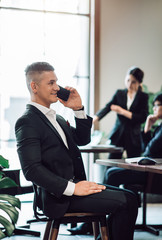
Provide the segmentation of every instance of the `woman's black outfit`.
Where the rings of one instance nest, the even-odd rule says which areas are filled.
[[[105,107],[100,110],[95,114],[99,117],[99,121],[100,120],[107,114],[112,110],[110,108],[112,104],[113,104],[117,105],[123,108],[132,112],[132,119],[130,119],[122,115],[118,114],[117,115],[116,121],[114,126],[111,132],[109,137],[111,140],[111,144],[121,147],[125,149],[127,153],[127,157],[133,157],[140,156],[142,149],[141,123],[144,123],[148,114],[148,95],[139,89],[136,94],[134,99],[129,109],[127,109],[127,95],[128,89],[123,89],[125,90],[117,90],[110,101],[105,105]],[[109,158],[121,158],[123,154],[114,154],[114,153],[109,155]]]

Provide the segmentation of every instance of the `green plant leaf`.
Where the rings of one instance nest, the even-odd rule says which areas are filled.
[[[0,194],[0,200],[1,200],[5,201],[9,203],[13,206],[18,208],[21,209],[21,203],[19,199],[14,196],[6,194]]]
[[[2,239],[6,237],[6,236],[2,230],[0,228],[0,239]]]
[[[9,161],[6,159],[1,155],[0,156],[0,165],[5,168],[9,168]]]
[[[1,170],[0,173],[0,179],[3,179],[1,178],[5,175],[4,174]]]
[[[0,209],[1,209],[5,212],[7,213],[11,220],[11,222],[15,224],[16,223],[18,219],[19,213],[16,209],[16,208],[10,205],[8,205],[5,203],[0,203]]]
[[[8,177],[5,177],[1,179],[0,182],[0,189],[5,188],[15,187],[18,186],[12,179]]]
[[[19,213],[16,208],[16,207],[20,209],[21,207],[21,203],[19,199],[14,196],[6,194],[0,194],[0,209],[6,213],[10,217],[10,221],[4,217],[0,215],[0,223],[3,227],[4,228],[0,228],[0,239],[4,238],[7,236],[11,236],[15,228],[15,223],[16,223],[18,219]],[[2,171],[4,167],[5,168],[9,168],[9,161],[0,155],[0,189],[5,188],[17,187],[18,185],[10,178],[5,176],[5,172]]]
[[[4,227],[5,229],[4,234],[8,235],[6,236],[11,236],[15,228],[15,226],[7,220],[7,219],[0,215],[0,222]]]

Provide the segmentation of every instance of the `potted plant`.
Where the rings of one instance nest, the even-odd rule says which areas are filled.
[[[1,224],[0,231],[0,239],[2,239],[6,237],[10,237],[12,235],[15,228],[15,225],[18,219],[19,214],[18,209],[20,209],[21,204],[19,199],[14,196],[7,194],[1,194],[0,192],[0,211],[1,209],[0,218],[0,226]],[[2,170],[5,168],[9,168],[9,161],[2,156],[0,154],[0,189],[14,187],[18,186],[17,185],[12,179],[6,176],[4,171]],[[2,212],[2,216],[1,214]]]

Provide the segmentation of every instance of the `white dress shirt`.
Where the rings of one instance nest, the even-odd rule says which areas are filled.
[[[46,107],[35,102],[30,101],[29,104],[34,106],[38,109],[45,115],[55,128],[60,135],[66,147],[68,148],[68,145],[66,137],[64,133],[64,132],[59,124],[56,119],[56,111],[52,109]],[[68,196],[72,196],[74,192],[75,187],[75,183],[68,181],[68,184],[63,194]],[[81,111],[74,111],[74,114],[76,118],[84,119],[88,118],[87,117],[85,113],[84,110],[79,110]]]
[[[127,93],[127,109],[129,110],[131,105],[133,102],[136,95],[136,92],[135,92],[132,97],[131,99]]]

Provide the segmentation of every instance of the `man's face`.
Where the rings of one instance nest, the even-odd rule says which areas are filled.
[[[162,103],[159,101],[155,101],[154,104],[153,108],[154,114],[155,115],[159,118],[162,119]]]
[[[33,85],[34,87],[32,88],[33,90],[35,101],[40,104],[44,106],[49,108],[51,106],[49,105],[58,101],[57,95],[57,91],[60,89],[58,85],[57,84],[57,79],[56,74],[52,71],[45,71],[40,74],[37,74],[37,76],[38,82],[34,82]]]

